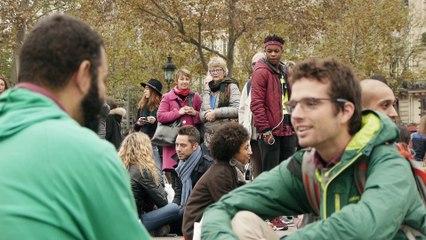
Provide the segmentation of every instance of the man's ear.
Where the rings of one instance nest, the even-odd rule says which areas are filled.
[[[194,143],[192,147],[193,149],[194,152],[199,146],[199,143]]]
[[[354,113],[355,109],[355,107],[353,103],[351,102],[345,102],[344,105],[342,112],[342,115],[341,122],[343,124],[347,122],[348,124],[350,120]]]
[[[91,64],[90,61],[86,60],[84,60],[80,65],[76,74],[76,84],[79,91],[84,94],[87,93],[88,89],[90,88],[91,82],[90,68]]]

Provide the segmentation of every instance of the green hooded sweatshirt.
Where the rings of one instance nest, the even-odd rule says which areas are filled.
[[[138,219],[134,200],[130,188],[129,177],[113,146],[100,138],[93,132],[86,128],[82,127],[49,98],[22,88],[8,90],[0,96],[0,235],[0,239],[115,239],[150,239],[149,235]]]
[[[320,182],[320,210],[322,220],[310,224],[294,232],[285,238],[286,240],[299,239],[307,240],[312,239],[406,239],[405,235],[399,228],[404,224],[426,235],[426,209],[417,191],[414,179],[408,162],[396,150],[392,143],[398,135],[398,130],[388,117],[370,111],[364,112],[362,126],[346,147],[339,163],[322,174],[318,172],[317,177]],[[225,196],[218,202],[209,207],[204,214],[202,229],[202,239],[212,240],[225,239],[238,239],[230,226],[230,221],[239,210],[247,210],[253,212],[263,218],[269,218],[279,216],[289,216],[313,212],[308,200],[301,177],[302,150],[298,152],[289,160],[285,161],[270,171],[260,175],[253,182],[235,190]],[[358,192],[354,176],[354,169],[361,161],[361,156],[368,158],[367,178],[362,196]]]

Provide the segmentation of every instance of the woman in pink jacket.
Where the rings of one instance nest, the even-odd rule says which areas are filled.
[[[200,123],[199,113],[202,102],[200,95],[197,93],[190,92],[190,86],[192,79],[191,73],[185,69],[181,69],[176,72],[175,81],[178,84],[174,88],[167,93],[163,95],[157,114],[158,121],[164,124],[171,123],[177,120],[181,120],[181,126],[189,125],[198,126]],[[174,145],[163,147],[163,171],[171,171],[176,162],[172,157],[176,152]],[[192,104],[188,104],[188,102],[192,102]],[[192,101],[189,101],[191,97]]]

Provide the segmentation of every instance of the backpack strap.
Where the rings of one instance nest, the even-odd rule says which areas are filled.
[[[423,162],[419,161],[416,161],[410,153],[409,150],[408,146],[404,143],[395,143],[394,145],[397,149],[398,151],[410,164],[411,169],[413,173],[417,188],[423,202],[426,206],[426,173],[423,169]]]
[[[364,189],[367,178],[367,169],[368,167],[366,159],[368,159],[366,157],[362,156],[360,157],[362,158],[360,162],[354,169],[355,182],[357,189],[361,196],[364,191]]]
[[[425,206],[426,204],[426,173],[423,169],[422,162],[415,160],[408,152],[405,148],[405,146],[400,143],[393,144],[400,154],[409,162],[416,184],[419,194]],[[360,196],[364,191],[365,185],[367,178],[367,171],[368,165],[365,157],[364,156],[360,163],[355,169],[355,174],[354,172],[355,180]]]
[[[418,191],[424,204],[425,206],[426,204],[426,172],[423,171],[422,166],[423,165],[422,162],[418,161],[414,160],[409,160],[414,176]]]
[[[313,158],[315,151],[314,149],[307,149],[304,153],[302,159],[302,177],[305,190],[306,193],[310,204],[315,213],[318,215],[320,214],[320,206],[319,185],[317,179],[316,181],[315,172],[316,170],[315,165],[313,162]]]

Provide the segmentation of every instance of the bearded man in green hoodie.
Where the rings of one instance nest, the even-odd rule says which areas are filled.
[[[371,111],[361,112],[361,86],[350,68],[333,59],[310,59],[296,65],[292,77],[292,94],[286,105],[300,145],[312,149],[303,149],[270,171],[259,176],[252,182],[222,197],[220,201],[212,205],[205,211],[202,226],[202,239],[277,239],[281,238],[261,220],[277,216],[288,216],[309,213],[319,213],[320,220],[307,225],[289,235],[284,239],[346,239],[412,239],[416,236],[420,239],[426,239],[426,209],[416,188],[416,184],[408,161],[401,156],[392,144],[400,133],[394,123],[387,116]],[[367,176],[364,185],[357,184],[355,178],[362,169]],[[313,185],[309,179],[315,180]],[[307,166],[313,170],[307,171]]]
[[[106,96],[105,85],[108,70],[106,54],[101,37],[82,21],[67,15],[56,14],[46,18],[34,27],[23,44],[19,60],[19,84],[0,96],[0,193],[0,239],[146,239],[150,237],[138,221],[134,200],[130,189],[129,178],[112,145],[100,139],[95,133],[98,127],[98,115]]]

